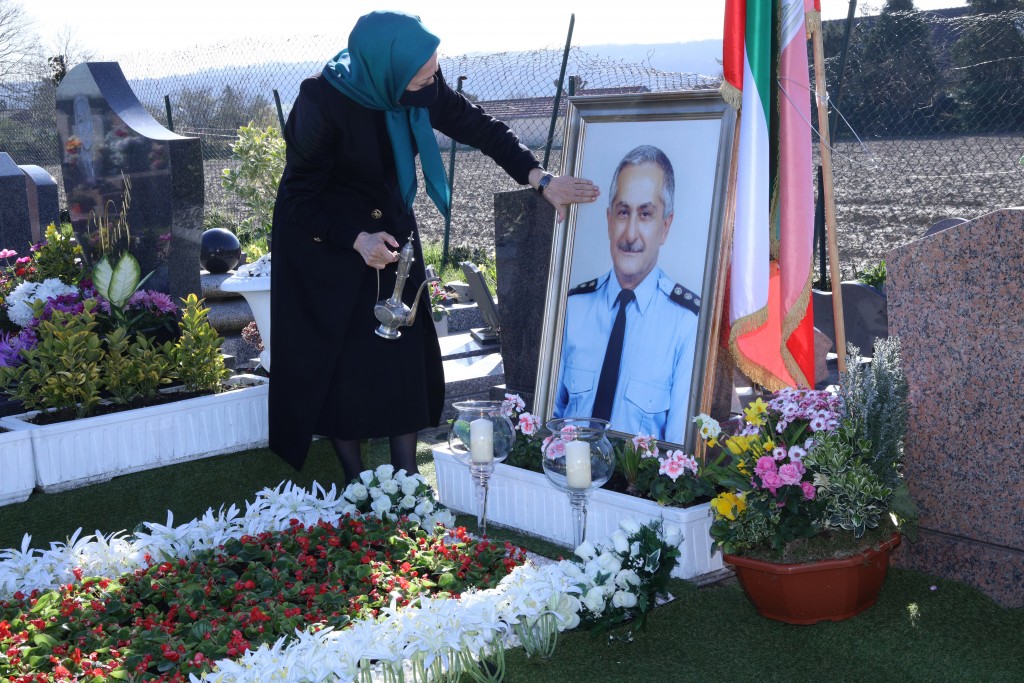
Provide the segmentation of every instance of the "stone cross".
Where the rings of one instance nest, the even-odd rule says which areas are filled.
[[[116,62],[87,62],[71,68],[56,90],[57,126],[62,152],[62,173],[71,220],[88,260],[95,260],[104,254],[103,244],[113,239],[113,252],[126,248],[139,260],[143,276],[153,273],[145,286],[166,292],[176,299],[200,291],[199,255],[203,221],[203,163],[199,139],[180,136],[164,128],[141,105]],[[115,228],[127,203],[127,232]],[[126,190],[130,185],[130,202],[125,202]]]

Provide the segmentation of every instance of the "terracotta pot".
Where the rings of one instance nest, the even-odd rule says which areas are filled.
[[[767,618],[793,624],[810,624],[824,620],[839,621],[855,616],[873,605],[887,574],[890,552],[901,543],[901,535],[895,534],[892,538],[881,544],[878,550],[871,549],[845,559],[796,564],[780,564],[733,555],[725,554],[724,561],[734,567],[736,574],[748,597],[760,615]]]

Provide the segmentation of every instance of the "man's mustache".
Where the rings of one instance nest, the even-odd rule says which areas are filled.
[[[633,240],[626,240],[624,239],[617,242],[616,246],[619,251],[629,253],[640,253],[644,251],[644,246],[643,241],[639,239]]]

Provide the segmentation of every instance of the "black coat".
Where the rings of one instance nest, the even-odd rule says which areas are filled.
[[[408,304],[425,277],[414,215],[406,211],[398,190],[394,160],[383,112],[367,109],[350,100],[321,77],[304,80],[286,124],[287,161],[276,201],[272,239],[273,255],[271,341],[273,360],[269,402],[270,448],[298,469],[304,462],[314,432],[337,395],[349,395],[382,380],[374,368],[394,367],[397,346],[376,346],[370,357],[346,358],[342,351],[353,328],[354,315],[362,332],[375,293],[366,293],[366,284],[375,274],[352,247],[359,232],[388,231],[402,244],[414,235],[417,258],[405,288],[405,300]],[[541,164],[507,127],[448,87],[438,71],[438,99],[428,110],[433,127],[458,142],[476,147],[495,160],[518,182],[525,185],[530,171]],[[421,307],[414,328],[402,328],[406,339],[416,340],[425,384],[424,400],[431,425],[439,422],[444,396],[444,381],[439,347],[429,313]],[[394,408],[362,402],[359,407],[366,414],[351,416],[362,424]],[[395,284],[393,266],[380,277],[380,298],[389,296]],[[339,376],[355,379],[340,387]],[[360,437],[381,436],[377,433],[363,433]]]

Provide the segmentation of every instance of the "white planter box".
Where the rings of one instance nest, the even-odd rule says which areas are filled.
[[[268,385],[264,378],[255,378],[261,385],[171,403],[36,427],[29,430],[35,462],[35,485],[44,492],[56,492],[108,480],[116,476],[225,453],[266,446],[269,436],[267,413]],[[31,412],[0,419],[0,425],[15,430],[38,413]]]
[[[623,518],[632,517],[642,524],[658,519],[677,524],[683,531],[683,540],[680,545],[681,556],[672,576],[687,579],[724,568],[721,553],[711,554],[712,540],[709,533],[712,518],[709,503],[687,508],[662,507],[653,502],[620,493],[599,489],[594,491],[587,506],[586,539],[599,542],[610,537]],[[488,497],[488,521],[513,528],[567,546],[572,544],[571,511],[566,493],[554,487],[545,475],[498,463],[490,481]],[[437,447],[433,449],[440,502],[451,509],[470,514],[476,514],[476,502],[468,467],[452,455],[448,447]]]
[[[0,433],[0,506],[22,502],[28,499],[36,483],[35,468],[31,438],[31,432],[35,427],[26,423],[21,423],[16,425],[4,425],[9,432]]]

